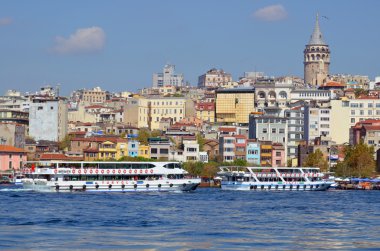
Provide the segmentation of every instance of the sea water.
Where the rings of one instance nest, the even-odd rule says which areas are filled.
[[[198,189],[194,192],[166,193],[94,193],[84,192],[62,193],[40,193],[9,186],[0,186],[0,250],[95,250],[125,250],[129,249],[162,250],[321,250],[343,249],[380,250],[380,191],[337,191],[315,192],[293,191],[224,191],[217,189]]]

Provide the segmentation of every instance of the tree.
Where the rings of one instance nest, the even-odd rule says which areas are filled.
[[[214,162],[208,162],[210,163],[205,163],[203,164],[203,168],[201,174],[202,177],[212,178],[216,176],[219,170],[219,166],[218,163]]]
[[[361,88],[358,88],[354,90],[355,96],[356,98],[362,95],[367,95],[368,93],[368,91]]]
[[[72,138],[73,137],[67,134],[58,144],[59,150],[64,150],[69,148],[70,146],[71,140]]]
[[[306,167],[318,167],[323,172],[327,172],[328,170],[328,163],[323,154],[321,151],[322,150],[316,149],[312,154],[311,152],[303,163],[303,166]]]
[[[203,163],[201,162],[187,162],[183,163],[183,168],[192,175],[196,176],[200,176],[202,172],[203,168]]]
[[[204,145],[205,144],[205,140],[201,133],[197,133],[196,138],[197,142],[199,145],[199,151],[201,151],[202,153]]]
[[[162,135],[162,132],[160,130],[156,129],[152,131],[150,135],[150,137],[157,137]]]
[[[368,177],[372,176],[372,175],[375,170],[376,164],[374,158],[374,150],[373,146],[369,146],[362,141],[360,143],[354,146],[346,146],[344,150],[345,158],[343,162],[339,162],[335,167],[335,171],[337,175],[347,177]]]
[[[141,130],[140,128],[137,139],[141,144],[143,144],[147,145],[148,143],[148,139],[150,136],[151,135],[149,130],[144,128],[142,128]]]

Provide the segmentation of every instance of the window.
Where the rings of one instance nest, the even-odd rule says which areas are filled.
[[[267,133],[267,128],[263,128],[262,133]]]
[[[372,108],[373,106],[373,104],[372,103],[368,103],[368,108]]]
[[[158,153],[157,148],[151,148],[151,153],[153,154],[157,154]]]
[[[281,129],[283,128],[279,129],[279,133],[285,133],[285,129]]]
[[[276,133],[276,128],[272,128],[272,133]]]
[[[368,144],[373,145],[374,144],[374,140],[368,140]]]
[[[276,157],[281,157],[281,152],[277,151],[276,152]]]
[[[351,110],[351,115],[355,115],[355,110]]]
[[[368,110],[368,115],[372,115],[372,110]]]
[[[160,154],[168,154],[169,150],[167,149],[160,149]]]
[[[364,115],[364,110],[360,110],[360,115]]]

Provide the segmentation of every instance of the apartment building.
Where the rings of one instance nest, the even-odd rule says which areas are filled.
[[[152,80],[153,84],[153,87],[175,86],[183,86],[184,84],[184,78],[183,74],[176,74],[175,71],[175,65],[170,65],[168,64],[164,66],[163,71],[162,73],[154,73],[153,76]]]
[[[215,122],[215,103],[213,102],[197,102],[195,106],[196,116],[198,119],[211,123]]]
[[[216,91],[216,115],[215,121],[218,122],[233,124],[235,123],[242,124],[248,124],[249,120],[249,114],[255,111],[255,88],[234,88],[232,89],[224,89]]]
[[[30,105],[29,118],[29,136],[33,137],[35,140],[39,140],[60,141],[67,135],[68,119],[68,110],[66,101],[57,99],[41,99],[33,99],[33,101]]]
[[[217,69],[213,68],[208,71],[204,74],[198,77],[198,88],[210,88],[215,89],[227,84],[232,81],[232,77],[230,73],[226,73],[225,71],[221,69]]]

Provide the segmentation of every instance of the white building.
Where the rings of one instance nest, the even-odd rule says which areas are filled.
[[[175,74],[175,65],[168,65],[168,64],[164,66],[163,71],[162,73],[154,73],[153,76],[153,87],[173,86],[183,86],[184,84],[184,79],[183,74]]]
[[[304,111],[304,130],[305,140],[308,142],[313,141],[316,137],[325,136],[330,136],[331,133],[330,128],[330,122],[331,112],[329,107],[323,107],[306,105]]]
[[[51,99],[34,99],[30,105],[29,116],[29,136],[33,137],[36,140],[40,140],[61,141],[65,137],[67,133],[68,115],[67,103],[63,100]]]

